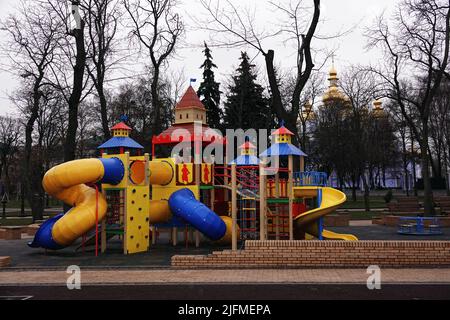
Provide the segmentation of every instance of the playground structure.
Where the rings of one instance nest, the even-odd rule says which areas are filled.
[[[328,186],[326,173],[304,171],[304,159],[307,155],[291,143],[292,133],[283,125],[272,133],[272,145],[257,156],[255,147],[249,140],[239,146],[240,156],[224,165],[202,162],[201,155],[204,148],[211,144],[227,145],[227,140],[206,125],[206,110],[190,86],[175,109],[175,122],[171,127],[152,139],[152,155],[143,152],[144,148],[128,136],[132,129],[122,122],[112,128],[112,138],[99,146],[101,158],[75,160],[55,166],[44,175],[43,184],[45,192],[73,207],[67,213],[58,215],[44,222],[29,246],[55,250],[66,247],[92,230],[96,253],[106,251],[109,239],[118,236],[122,241],[124,254],[148,251],[151,243],[156,243],[160,230],[170,229],[174,245],[180,228],[186,230],[186,235],[195,233],[196,246],[200,245],[200,233],[210,240],[231,243],[232,249],[237,250],[239,240],[296,239],[324,239],[357,240],[355,236],[335,233],[323,229],[323,217],[335,210],[347,200],[345,194]],[[159,157],[159,147],[166,151],[181,142],[187,144],[192,152],[193,162],[178,162],[175,157]],[[294,161],[298,161],[299,172],[294,172]],[[276,160],[269,166],[268,157]],[[182,137],[176,129],[184,131]]]

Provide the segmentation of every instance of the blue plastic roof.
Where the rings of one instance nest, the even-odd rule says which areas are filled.
[[[270,146],[267,150],[266,150],[260,154],[260,157],[279,156],[293,155],[300,156],[307,156],[304,152],[295,146],[291,144],[285,143],[276,143]]]
[[[128,137],[113,137],[98,147],[97,148],[97,149],[101,149],[116,148],[121,147],[139,149],[143,149],[144,147],[132,139]]]
[[[238,157],[230,162],[229,164],[233,164],[236,163],[236,165],[259,165],[260,160],[259,159],[259,158],[253,155],[242,155]]]

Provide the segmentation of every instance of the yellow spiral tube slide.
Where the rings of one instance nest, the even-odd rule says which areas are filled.
[[[96,216],[96,206],[98,210],[98,221],[102,220],[106,213],[107,204],[105,198],[101,192],[97,193],[95,189],[84,184],[100,181],[104,174],[104,167],[102,163],[99,159],[82,159],[61,164],[50,169],[45,175],[43,181],[43,187],[48,194],[56,198],[73,207],[60,219],[54,225],[52,231],[53,240],[62,246],[67,246],[94,227],[95,226]]]
[[[73,207],[65,215],[61,214],[48,220],[42,224],[29,246],[34,247],[41,247],[49,249],[60,249],[71,244],[78,238],[87,232],[95,226],[96,218],[96,213],[98,216],[98,221],[102,220],[106,214],[107,206],[106,200],[102,193],[95,190],[95,188],[87,186],[86,184],[99,182],[116,184],[123,179],[124,169],[122,161],[116,158],[108,159],[85,159],[70,161],[56,166],[47,171],[43,179],[43,187],[46,192],[53,197]]]
[[[34,239],[28,246],[35,247],[41,247],[49,249],[60,249],[71,244],[94,227],[96,222],[96,214],[99,222],[104,218],[107,210],[107,204],[104,195],[86,184],[97,183],[118,184],[123,179],[125,172],[124,165],[120,159],[113,157],[112,158],[90,159],[85,159],[70,161],[51,168],[45,175],[43,179],[44,190],[51,196],[73,207],[65,214],[61,214],[46,221],[42,224]],[[151,161],[148,166],[150,183],[162,185],[168,184],[173,179],[174,173],[172,166],[166,161]],[[151,201],[150,206],[152,213],[151,217],[153,221],[160,221],[167,220],[171,214],[167,202]]]

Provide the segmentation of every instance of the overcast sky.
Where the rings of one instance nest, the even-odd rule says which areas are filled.
[[[364,64],[375,63],[381,57],[375,49],[367,53],[364,48],[366,42],[363,36],[364,27],[371,25],[375,17],[384,11],[389,14],[399,0],[322,0],[322,8],[321,23],[318,31],[320,35],[332,35],[341,30],[352,30],[351,32],[337,39],[314,41],[313,46],[323,49],[336,50],[335,64],[338,72],[343,70],[347,66],[351,64]],[[202,18],[203,9],[197,0],[181,0],[180,12],[183,16],[187,27],[184,48],[177,51],[176,57],[171,61],[170,66],[172,72],[184,72],[187,86],[190,78],[198,78],[193,87],[197,88],[202,78],[202,70],[198,68],[202,63],[204,58],[200,46],[204,41],[208,41],[210,35],[203,31],[195,30],[192,21]],[[216,71],[216,76],[220,82],[224,83],[237,65],[241,49],[228,49],[214,48],[212,53],[215,62],[219,68]],[[267,5],[262,5],[266,0],[230,0],[234,3],[250,7],[254,7],[258,4],[256,13],[258,28],[268,30],[277,22],[277,13]],[[12,75],[0,68],[0,115],[14,114],[14,108],[7,95],[14,91],[18,84],[18,80]],[[295,50],[280,39],[268,41],[262,45],[266,48],[271,48],[275,50],[276,58],[276,64],[287,70],[295,65]],[[4,19],[8,15],[14,12],[14,6],[18,0],[0,0],[0,19]],[[258,66],[263,64],[262,58],[249,48],[241,48],[248,51],[250,57],[255,57],[254,61]],[[312,4],[312,0],[303,0],[306,5]],[[281,3],[288,4],[290,0],[280,0]],[[112,87],[119,85],[120,81],[112,83]],[[140,71],[138,66],[136,73]]]

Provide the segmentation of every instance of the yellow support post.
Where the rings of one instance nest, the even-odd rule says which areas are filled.
[[[304,156],[300,156],[300,170],[298,171],[303,172],[305,171],[305,169]]]
[[[231,166],[232,191],[232,245],[232,250],[237,250],[237,184],[236,169],[236,165],[234,162]]]
[[[126,174],[121,183],[125,187],[124,194],[124,204],[125,208],[124,217],[124,239],[123,237],[124,254],[129,254],[148,251],[150,244],[149,214],[150,198],[147,172],[144,182],[141,184],[134,184],[129,177],[129,167],[132,161],[136,160],[148,162],[148,155],[141,157],[130,157],[129,152],[126,152],[122,160],[126,169]]]
[[[223,174],[224,172],[223,182],[224,186],[228,187],[229,180],[228,177],[228,164],[230,161],[228,153],[228,151],[226,148],[225,156],[224,168]],[[225,191],[224,194],[224,201],[227,202],[229,201],[229,196],[228,192]],[[229,147],[225,147],[227,148]]]

